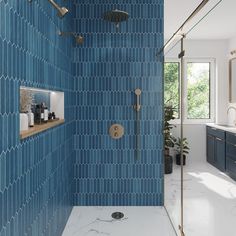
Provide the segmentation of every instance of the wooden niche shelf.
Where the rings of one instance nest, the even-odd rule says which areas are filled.
[[[20,139],[24,139],[33,135],[37,134],[46,130],[62,124],[65,122],[64,119],[57,119],[55,120],[51,120],[46,123],[42,124],[35,124],[34,127],[30,127],[29,129],[25,131],[21,131],[20,134]]]
[[[20,115],[20,126],[19,135],[21,140],[37,134],[64,123],[64,91],[57,91],[38,88],[20,86],[20,103],[21,113],[25,113],[25,111],[31,111],[34,115],[32,119],[34,119],[34,127],[28,127],[28,130],[26,130],[26,121],[25,123]],[[42,120],[42,124],[38,124],[39,121]],[[44,117],[47,122],[44,124]],[[51,113],[50,119],[49,116],[49,113]],[[44,111],[47,110],[47,113]],[[52,117],[55,119],[51,119]],[[24,128],[23,126],[24,123]]]

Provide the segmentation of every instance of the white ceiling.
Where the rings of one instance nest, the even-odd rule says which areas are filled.
[[[235,27],[236,19],[236,0],[222,0],[222,2],[201,22],[189,33],[188,38],[193,39],[228,39],[236,36],[236,25]],[[164,0],[165,4],[165,39],[170,38],[173,34],[181,25],[184,21],[193,11],[201,2],[203,0]],[[198,15],[196,18],[198,20],[208,12],[219,0],[210,0],[204,8]],[[195,24],[193,21],[191,25]]]

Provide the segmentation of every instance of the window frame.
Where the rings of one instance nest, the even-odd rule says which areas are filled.
[[[189,58],[185,57],[184,60],[184,98],[183,102],[184,106],[183,117],[183,123],[186,124],[197,124],[214,123],[215,121],[215,116],[216,92],[215,94],[216,88],[216,66],[215,59],[211,58]],[[187,116],[188,107],[187,98],[187,64],[189,63],[210,63],[210,82],[209,80],[210,86],[210,118],[208,119],[188,119]],[[181,68],[180,59],[174,58],[165,58],[165,59],[164,63],[179,62],[179,71],[181,71]],[[180,124],[180,118],[176,119],[171,122],[171,123],[176,124]],[[179,117],[181,117],[181,108],[179,112]],[[180,76],[179,78],[179,84],[180,82]],[[179,98],[179,102],[180,104],[180,100]]]

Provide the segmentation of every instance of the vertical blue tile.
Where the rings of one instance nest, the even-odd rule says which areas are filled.
[[[56,29],[67,27],[70,32],[72,28],[73,15],[69,15],[61,21],[56,15],[56,11],[47,2],[35,1],[29,4],[28,1],[0,1],[0,13],[1,19],[0,26],[0,49],[1,53],[0,60],[0,168],[0,235],[48,235],[44,232],[52,232],[52,235],[60,235],[72,208],[72,175],[74,151],[72,145],[75,131],[71,127],[75,126],[75,115],[66,116],[65,124],[22,141],[19,137],[19,86],[23,85],[64,91],[66,97],[74,97],[75,89],[74,73],[72,69],[72,46],[71,39],[58,37]],[[75,104],[68,102],[65,106],[66,111],[74,110]],[[66,3],[69,9],[73,9],[73,3]],[[55,133],[54,141],[51,137]]]
[[[114,25],[101,19],[103,14],[106,10],[111,10],[109,5],[105,2],[101,3],[95,3],[91,0],[82,0],[75,3],[77,9],[75,19],[74,31],[87,36],[83,45],[74,45],[73,55],[77,86],[77,123],[75,148],[76,152],[75,177],[75,185],[80,186],[83,180],[83,187],[74,188],[74,205],[163,205],[162,193],[163,177],[162,148],[163,144],[162,130],[161,126],[162,122],[162,62],[156,60],[155,53],[163,44],[163,0],[145,2],[139,1],[135,3],[131,0],[125,1],[120,0],[116,1],[122,10],[127,11],[130,16],[128,21],[120,23],[120,28],[117,33]],[[136,116],[132,107],[135,102],[134,91],[137,87],[142,89],[141,129],[141,159],[136,160],[135,133],[135,122]],[[119,140],[112,140],[108,135],[109,126],[114,123],[121,123],[125,129],[125,136]]]

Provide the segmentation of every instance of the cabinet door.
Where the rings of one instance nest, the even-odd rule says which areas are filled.
[[[209,135],[207,135],[207,161],[212,164],[214,165],[215,163],[215,156],[214,158],[215,152],[214,154],[215,150],[215,138],[213,136]]]
[[[226,170],[227,174],[235,180],[236,180],[236,161],[227,156],[226,159]]]
[[[232,143],[227,142],[226,145],[226,173],[231,176],[235,181],[236,179],[236,144],[232,144]],[[227,139],[227,141],[234,141],[234,143],[235,143],[235,140],[231,139]]]
[[[214,154],[215,160],[215,165],[219,170],[224,171],[225,171],[225,167],[226,163],[225,158],[225,141],[217,137],[215,139],[215,156]]]

